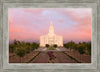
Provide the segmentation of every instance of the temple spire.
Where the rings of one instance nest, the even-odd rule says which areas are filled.
[[[54,29],[52,23],[52,16],[51,19],[49,30],[49,35],[52,35],[50,36],[54,35]]]
[[[51,17],[51,21],[50,25],[52,26],[52,15]]]

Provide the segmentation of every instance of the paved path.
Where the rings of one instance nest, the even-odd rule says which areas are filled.
[[[68,56],[61,52],[55,52],[54,54],[56,57],[56,62],[54,63],[75,63],[77,62],[72,59],[68,57]]]
[[[40,53],[33,61],[30,62],[33,63],[48,63],[48,60],[49,58],[46,52],[44,52]]]
[[[56,58],[54,59],[54,63],[75,63],[77,62],[72,59],[68,57],[68,56],[61,52],[53,52],[53,53]],[[43,52],[39,54],[35,59],[30,62],[32,63],[48,63],[49,59],[49,57],[47,53],[48,52]]]
[[[72,52],[66,51],[68,52],[64,52],[68,54],[80,62],[85,63],[91,63],[91,56],[90,55],[82,54],[81,54],[77,51],[70,51]]]

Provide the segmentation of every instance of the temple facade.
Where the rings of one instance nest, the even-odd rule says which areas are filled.
[[[49,33],[46,35],[40,36],[40,47],[45,47],[46,44],[49,44],[51,46],[55,44],[59,47],[63,47],[63,37],[61,36],[56,35],[54,32],[53,24],[52,23],[52,19],[50,25],[49,29]]]

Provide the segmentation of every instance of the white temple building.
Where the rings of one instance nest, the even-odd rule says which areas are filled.
[[[49,29],[49,33],[46,35],[40,36],[40,47],[45,47],[46,44],[49,44],[51,46],[55,44],[57,44],[58,47],[63,47],[63,37],[61,36],[59,36],[54,33],[54,29],[52,23],[52,19],[50,25]]]

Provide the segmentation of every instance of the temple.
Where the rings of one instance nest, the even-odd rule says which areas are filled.
[[[49,33],[46,35],[40,36],[40,47],[45,47],[46,44],[49,44],[51,46],[55,44],[59,47],[63,47],[63,37],[61,36],[56,35],[54,32],[53,24],[52,23],[52,18],[51,21],[49,29]]]

